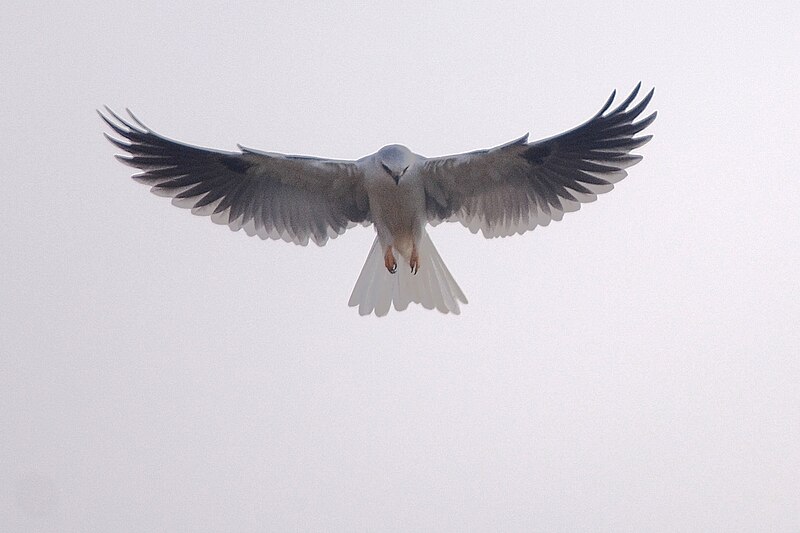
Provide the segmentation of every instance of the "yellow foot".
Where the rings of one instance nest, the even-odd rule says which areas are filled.
[[[388,246],[385,255],[385,266],[390,273],[392,274],[396,273],[397,269],[397,263],[393,255],[391,246]]]

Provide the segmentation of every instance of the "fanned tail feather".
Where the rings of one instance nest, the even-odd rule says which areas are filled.
[[[391,275],[385,267],[383,250],[376,237],[349,300],[350,307],[359,307],[359,314],[367,315],[373,312],[378,316],[385,316],[393,303],[396,310],[400,311],[406,309],[412,302],[417,303],[428,309],[437,309],[443,313],[460,314],[459,302],[466,304],[467,299],[450,273],[426,231],[417,247],[420,261],[419,270],[416,275],[412,274],[407,261],[399,261],[397,272]]]

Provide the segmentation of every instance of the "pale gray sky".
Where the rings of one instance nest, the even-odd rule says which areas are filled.
[[[101,2],[6,2],[0,26],[0,174],[7,193],[0,233],[4,258],[0,273],[0,531],[798,531],[800,527],[800,338],[798,178],[800,8],[793,2],[754,3],[540,2],[328,3]],[[373,239],[373,229],[357,228],[321,249],[249,238],[173,207],[128,178],[132,171],[116,162],[94,108],[127,106],[158,132],[194,144],[232,150],[237,143],[272,151],[355,159],[395,141],[429,157],[497,145],[530,131],[532,140],[563,131],[593,115],[613,88],[626,93],[639,81],[655,87],[653,141],[638,151],[646,157],[612,193],[555,223],[520,237],[488,241],[452,224],[430,231],[440,253],[470,300],[460,317],[415,308],[380,319],[359,316],[346,302]]]

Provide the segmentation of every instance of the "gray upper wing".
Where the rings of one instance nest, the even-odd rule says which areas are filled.
[[[106,135],[109,141],[131,155],[116,157],[124,163],[144,172],[132,176],[135,180],[151,186],[151,191],[158,195],[171,197],[173,205],[191,209],[192,214],[210,216],[215,223],[226,224],[234,231],[244,228],[247,234],[305,245],[311,240],[321,246],[353,225],[369,222],[368,201],[364,188],[362,172],[355,162],[266,153],[240,147],[241,152],[226,152],[197,147],[171,140],[152,131],[131,115],[132,122],[127,121],[107,109],[109,116],[100,113],[101,118],[125,141]]]
[[[594,201],[598,195],[610,191],[615,183],[628,175],[624,169],[639,162],[643,157],[629,153],[648,142],[652,136],[633,137],[656,119],[656,112],[635,123],[654,95],[652,89],[636,106],[630,107],[641,87],[639,83],[631,94],[616,108],[607,112],[614,99],[614,92],[598,113],[584,124],[559,135],[532,143],[527,143],[527,136],[495,148],[452,156],[428,159],[423,166],[428,220],[433,224],[446,220],[461,222],[475,234],[480,229],[485,237],[499,237],[522,233],[561,218],[564,212],[579,210],[581,203]]]

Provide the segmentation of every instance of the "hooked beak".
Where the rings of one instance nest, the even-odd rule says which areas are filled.
[[[399,181],[401,177],[405,172],[405,171],[408,167],[401,172],[400,173],[396,173],[391,170],[386,164],[382,163],[381,164],[383,168],[392,178],[395,181],[396,185],[399,185]]]

